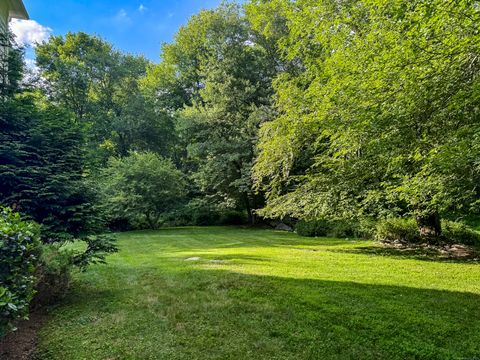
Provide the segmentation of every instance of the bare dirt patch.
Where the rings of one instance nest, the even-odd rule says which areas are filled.
[[[4,339],[0,340],[0,359],[9,360],[28,360],[32,359],[38,342],[38,334],[40,329],[46,321],[47,315],[41,312],[35,312],[30,315],[30,320],[21,321],[17,326],[18,330],[6,336]]]

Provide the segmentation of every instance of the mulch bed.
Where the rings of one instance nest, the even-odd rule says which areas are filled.
[[[5,360],[32,360],[38,341],[38,334],[41,327],[46,322],[47,316],[44,312],[40,311],[31,313],[29,320],[22,321],[17,324],[18,330],[8,335],[0,341],[0,359]]]

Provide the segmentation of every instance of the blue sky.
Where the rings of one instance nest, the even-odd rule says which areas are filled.
[[[221,0],[100,0],[23,0],[31,18],[43,27],[43,31],[37,26],[30,26],[30,31],[35,33],[26,36],[40,37],[42,31],[60,35],[70,31],[74,32],[81,31],[98,35],[112,43],[117,49],[136,54],[141,54],[158,63],[161,43],[171,41],[174,34],[182,24],[186,23],[189,17],[204,8],[211,8],[220,4]]]

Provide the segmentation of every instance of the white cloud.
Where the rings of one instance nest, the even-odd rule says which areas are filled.
[[[141,4],[138,9],[139,12],[144,13],[147,9],[148,11],[148,8],[142,4]]]
[[[131,21],[131,20],[126,10],[124,9],[120,9],[115,16],[114,20],[119,23],[130,23]]]
[[[12,19],[10,23],[10,28],[12,32],[15,36],[17,43],[22,46],[34,46],[45,41],[49,38],[53,31],[51,28],[43,26],[34,20],[26,20]]]

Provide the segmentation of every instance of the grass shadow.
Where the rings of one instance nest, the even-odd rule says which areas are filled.
[[[460,256],[435,249],[430,249],[421,247],[415,248],[397,248],[388,246],[374,245],[369,246],[363,246],[352,249],[328,249],[329,252],[349,254],[355,254],[373,256],[382,256],[400,259],[410,259],[435,262],[480,264],[480,254],[477,249],[468,254]]]
[[[112,358],[179,359],[406,359],[446,359],[478,356],[480,352],[480,295],[471,293],[385,285],[362,284],[351,282],[299,279],[244,274],[216,269],[193,269],[187,272],[158,273],[158,267],[145,270],[152,275],[138,282],[135,287],[121,280],[109,290],[80,284],[53,317],[44,334],[49,340],[50,351],[55,347],[57,353],[70,359],[79,359],[87,355],[92,359]]]

